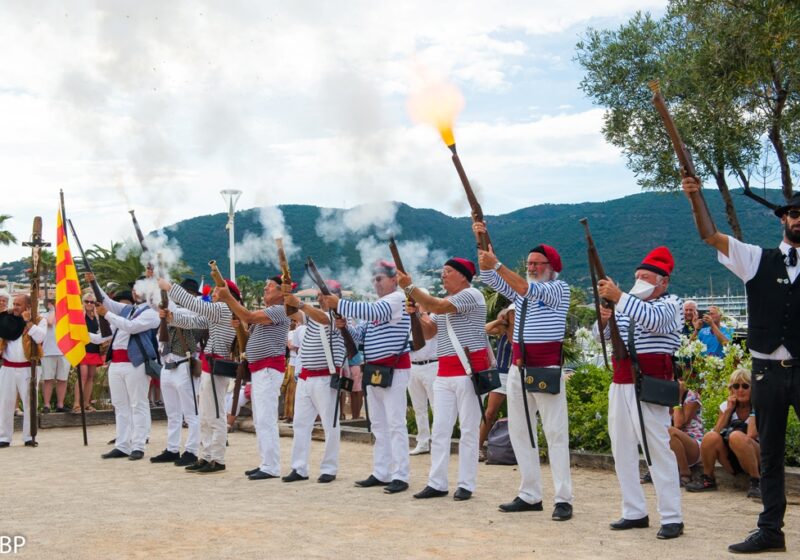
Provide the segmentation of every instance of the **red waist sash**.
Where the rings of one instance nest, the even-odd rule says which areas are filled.
[[[439,356],[437,375],[443,377],[450,377],[467,375],[460,360],[457,355]],[[470,352],[468,358],[474,373],[489,369],[489,359],[487,349],[483,348],[474,352]]]
[[[211,353],[201,353],[201,358],[202,372],[211,374],[211,366],[208,360],[209,356],[214,359],[224,359],[223,356]]]
[[[281,355],[277,356],[271,356],[248,363],[249,369],[252,373],[267,368],[277,370],[281,372],[285,370],[285,356]]]
[[[3,361],[3,366],[11,368],[24,368],[31,367],[31,362],[27,361],[28,362],[13,362],[8,360],[4,360],[6,361]]]
[[[126,349],[116,349],[112,351],[111,363],[117,363],[130,362],[130,360]]]
[[[638,359],[640,368],[643,374],[649,376],[667,380],[672,380],[674,377],[672,359],[671,354],[661,353],[649,353],[645,354],[638,354]],[[623,360],[617,360],[612,358],[613,366],[613,382],[619,384],[630,384],[634,382],[632,364],[630,358]]]
[[[535,343],[525,343],[525,366],[539,367],[558,366],[561,364],[561,353],[562,341],[551,341],[547,342]],[[512,363],[516,365],[522,358],[521,346],[515,341],[512,345]]]
[[[376,365],[393,367],[397,369],[409,369],[411,365],[410,353],[406,352],[398,358],[397,355],[391,355],[381,359],[367,362],[369,364]]]
[[[299,378],[304,380],[313,377],[320,377],[329,376],[330,372],[326,369],[322,370],[311,370],[303,368],[299,374]]]

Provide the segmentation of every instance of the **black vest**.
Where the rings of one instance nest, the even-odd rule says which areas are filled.
[[[790,284],[783,255],[779,249],[763,249],[758,269],[755,276],[746,283],[748,314],[748,334],[747,343],[749,348],[764,354],[771,354],[783,344],[795,359],[800,357],[800,275]]]
[[[87,314],[85,314],[85,319],[87,326],[88,332],[97,334],[100,332],[99,327],[99,323],[97,318],[93,319]],[[87,353],[100,354],[100,346],[96,344],[92,343],[85,344],[85,349]]]

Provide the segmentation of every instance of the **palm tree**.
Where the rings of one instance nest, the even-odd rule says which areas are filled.
[[[16,237],[9,231],[4,228],[6,220],[10,219],[12,217],[9,215],[0,215],[0,244],[5,245],[9,245],[12,243],[17,243]]]
[[[128,252],[125,259],[119,259],[117,255],[122,245],[120,242],[112,242],[109,248],[105,248],[95,245],[86,251],[86,256],[101,286],[113,282],[124,289],[131,284],[145,272],[140,260],[141,249],[136,248]],[[170,276],[175,279],[180,279],[191,274],[191,268],[181,260],[169,270]],[[84,269],[79,263],[79,268]]]

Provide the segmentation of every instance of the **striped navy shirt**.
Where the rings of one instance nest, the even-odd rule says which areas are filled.
[[[222,302],[213,303],[204,301],[190,294],[177,284],[173,284],[169,292],[169,298],[179,305],[196,314],[195,316],[173,313],[173,324],[178,327],[199,329],[208,328],[209,332],[209,338],[204,352],[224,356],[229,356],[236,333],[235,329],[231,326],[232,314],[228,306]]]
[[[343,339],[339,330],[334,325],[334,320],[329,312],[330,325],[322,325],[307,316],[307,327],[300,347],[299,358],[304,369],[313,370],[327,370],[328,367],[319,331],[323,329],[324,334],[331,347],[331,352],[334,362],[334,367],[338,370],[345,358],[345,348]],[[333,333],[331,337],[331,328]]]
[[[637,353],[660,353],[673,354],[680,346],[680,335],[684,324],[683,302],[679,297],[666,293],[651,301],[645,301],[624,292],[615,307],[615,316],[621,336],[626,345],[628,340],[628,329],[632,318],[636,322],[634,338]],[[606,339],[610,339],[610,329],[607,324],[604,334]],[[597,322],[593,328],[594,335],[599,338]]]
[[[253,324],[247,343],[246,350],[247,359],[251,363],[268,357],[285,356],[287,338],[290,320],[286,314],[284,304],[269,306],[261,311],[271,320],[272,324]]]
[[[348,327],[356,343],[364,345],[365,361],[372,362],[410,351],[409,343],[410,317],[405,310],[405,297],[401,291],[395,291],[379,299],[375,303],[353,301],[344,299],[339,300],[338,311],[342,316],[363,319],[356,327]]]
[[[450,323],[461,346],[469,348],[470,352],[475,352],[486,347],[487,341],[485,330],[486,307],[484,295],[474,287],[469,287],[459,292],[445,297],[454,305],[457,311],[453,313],[448,312]],[[456,352],[451,342],[446,325],[445,314],[433,314],[429,316],[437,322],[437,356],[455,356]]]
[[[567,283],[561,280],[556,280],[544,282],[529,282],[529,288],[527,294],[523,297],[511,288],[495,270],[481,270],[480,275],[481,281],[497,291],[508,299],[514,302],[515,308],[514,341],[519,342],[519,332],[523,302],[528,299],[523,336],[525,343],[534,343],[558,341],[563,341],[566,328],[566,319],[570,301],[570,289]]]

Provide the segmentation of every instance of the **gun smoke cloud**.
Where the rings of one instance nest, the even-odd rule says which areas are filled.
[[[241,242],[235,244],[235,250],[236,262],[244,264],[251,263],[263,263],[274,266],[276,269],[280,266],[275,239],[282,238],[287,259],[298,253],[300,249],[294,243],[285,222],[285,218],[280,208],[272,206],[266,206],[259,209],[259,221],[262,229],[261,233],[246,231]]]

